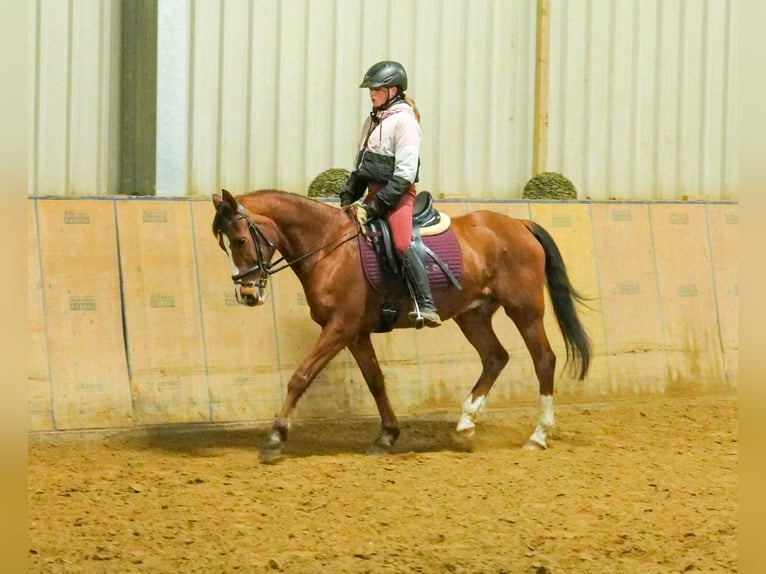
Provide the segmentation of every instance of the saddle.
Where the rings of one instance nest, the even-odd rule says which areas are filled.
[[[423,262],[427,271],[432,292],[450,288],[461,289],[460,280],[462,273],[462,257],[459,244],[453,231],[449,228],[450,220],[448,215],[440,212],[434,207],[432,195],[427,190],[417,194],[413,212],[412,246]],[[390,229],[386,220],[382,218],[362,223],[366,231],[358,238],[365,276],[373,288],[384,297],[377,332],[387,332],[391,330],[404,306],[409,304],[411,298],[401,272],[401,263],[392,245]]]

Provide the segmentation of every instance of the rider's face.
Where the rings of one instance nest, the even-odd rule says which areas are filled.
[[[394,87],[386,88],[388,87],[382,87],[380,88],[369,88],[370,95],[372,106],[376,108],[382,106],[389,98],[393,97],[397,94],[398,88]]]

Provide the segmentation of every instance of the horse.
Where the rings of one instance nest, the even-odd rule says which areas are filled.
[[[371,285],[363,271],[358,237],[364,230],[353,210],[285,191],[266,189],[235,196],[226,190],[212,196],[215,212],[211,230],[229,260],[237,303],[254,307],[265,303],[269,276],[288,267],[296,274],[304,290],[312,320],[322,328],[319,337],[291,375],[284,401],[258,454],[264,463],[280,459],[296,404],[318,374],[339,352],[348,347],[377,406],[381,422],[380,433],[366,452],[373,455],[390,453],[401,431],[388,397],[383,375],[371,341],[371,333],[378,332],[382,297]],[[479,210],[451,218],[450,226],[458,240],[462,262],[461,288],[447,287],[433,290],[434,301],[442,320],[453,319],[479,355],[482,368],[479,377],[463,403],[455,434],[470,441],[474,434],[476,418],[498,376],[510,358],[491,326],[493,314],[501,307],[516,326],[530,354],[539,384],[539,419],[534,431],[523,447],[543,451],[554,423],[553,398],[556,358],[544,329],[544,289],[547,285],[555,316],[565,342],[566,362],[571,376],[584,381],[591,361],[591,342],[578,316],[576,304],[587,306],[585,298],[572,286],[561,254],[551,235],[536,222],[511,217],[489,210]],[[405,311],[396,320],[392,329],[413,327]],[[282,258],[272,262],[277,250]]]

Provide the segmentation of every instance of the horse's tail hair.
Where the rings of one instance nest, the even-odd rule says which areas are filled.
[[[571,374],[580,380],[584,379],[589,368],[591,356],[591,341],[580,320],[575,306],[575,302],[582,304],[588,300],[573,287],[567,274],[566,267],[560,252],[552,236],[542,226],[530,221],[524,223],[542,246],[546,255],[545,264],[546,281],[556,318],[564,339],[566,348],[566,365],[569,365]]]

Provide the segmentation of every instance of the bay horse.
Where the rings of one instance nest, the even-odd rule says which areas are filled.
[[[374,455],[390,452],[401,431],[390,402],[370,336],[378,327],[382,299],[365,277],[358,240],[362,226],[349,210],[300,195],[276,190],[259,190],[235,197],[226,190],[211,197],[216,210],[212,227],[220,247],[229,256],[237,303],[253,307],[265,303],[269,275],[290,267],[302,284],[312,320],[321,327],[321,334],[290,377],[285,398],[258,456],[264,463],[280,457],[296,404],[320,371],[345,347],[351,352],[376,403],[381,421],[381,432],[367,452]],[[536,223],[487,210],[479,210],[451,218],[451,227],[458,239],[462,261],[461,290],[453,287],[434,290],[433,297],[442,320],[453,319],[480,356],[482,372],[465,400],[456,430],[458,436],[471,438],[475,430],[475,420],[491,387],[510,358],[493,330],[492,315],[501,307],[517,327],[531,356],[539,385],[539,417],[537,426],[524,446],[530,449],[547,449],[546,438],[554,424],[553,397],[556,358],[543,327],[544,289],[547,285],[556,318],[563,336],[571,375],[583,380],[588,372],[592,346],[575,308],[585,300],[571,285],[560,251],[550,234]],[[392,328],[413,327],[405,312],[398,317]],[[278,250],[282,259],[271,263]]]

